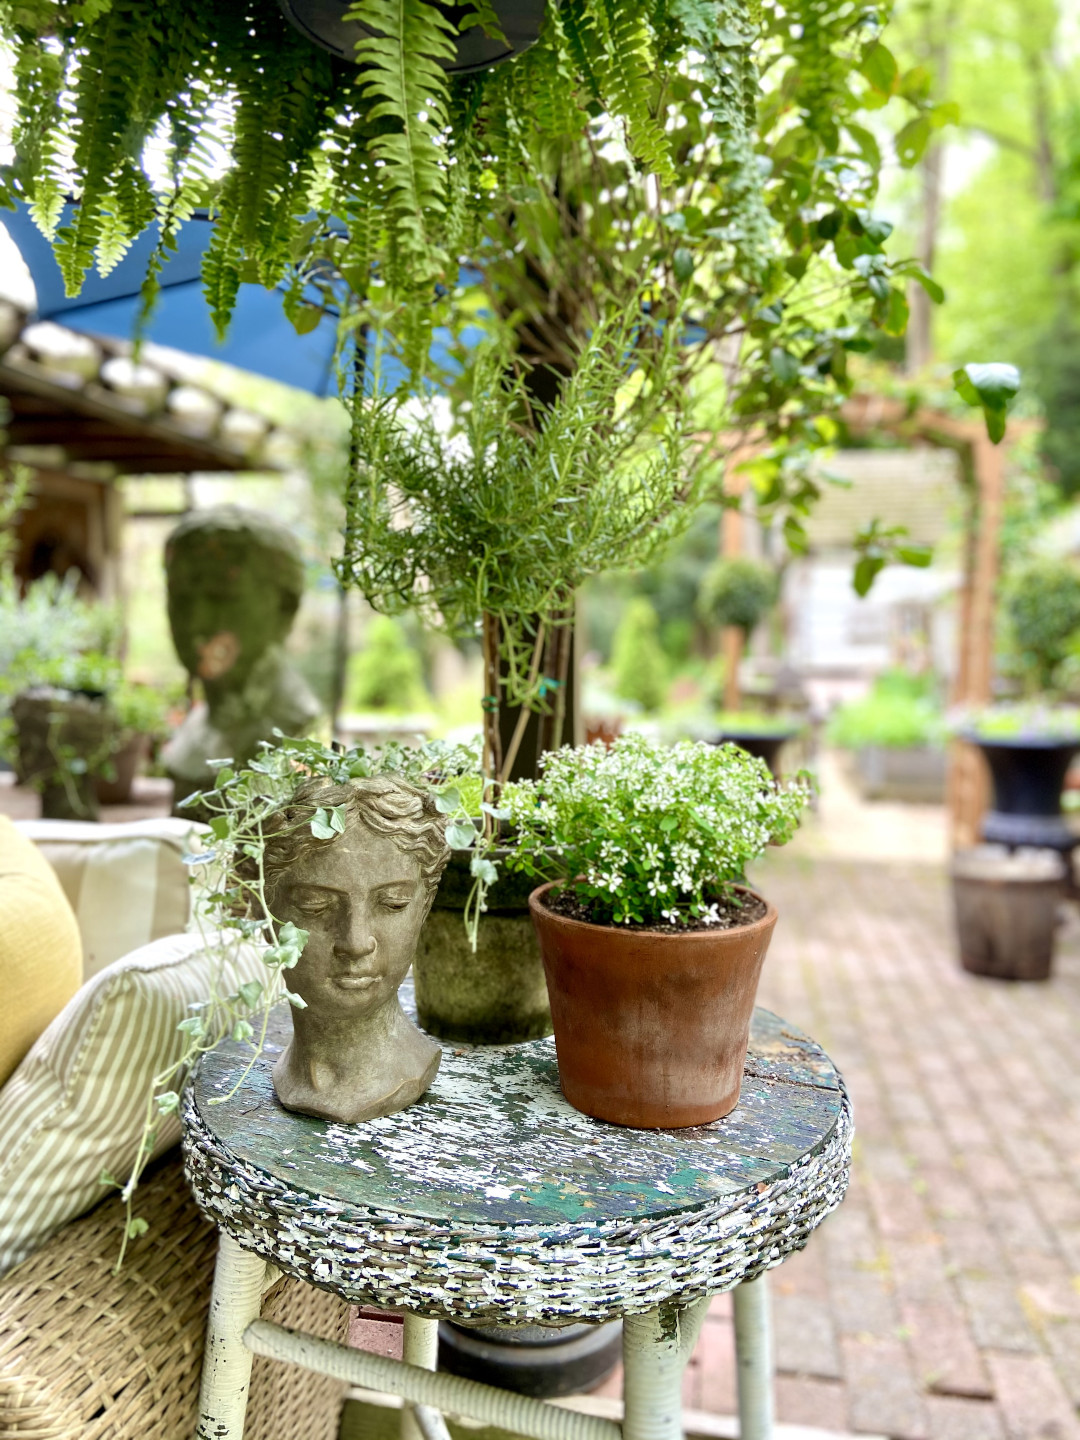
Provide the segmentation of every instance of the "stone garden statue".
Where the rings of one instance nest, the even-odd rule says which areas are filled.
[[[267,904],[278,923],[289,921],[310,933],[301,958],[285,975],[287,987],[305,1002],[305,1008],[292,1008],[293,1038],[272,1069],[277,1097],[286,1108],[344,1123],[354,1123],[402,1110],[425,1093],[439,1068],[442,1048],[419,1030],[402,1010],[397,992],[408,971],[450,851],[445,839],[445,821],[430,796],[399,780],[380,775],[337,785],[324,778],[305,781],[266,842],[263,861]],[[316,808],[344,806],[345,830],[333,839],[317,839],[310,830]]]
[[[292,736],[308,731],[320,711],[317,700],[285,656],[283,645],[294,620],[303,590],[303,564],[293,533],[268,515],[229,505],[195,512],[183,519],[169,535],[165,549],[168,613],[175,648],[187,671],[202,684],[206,703],[195,706],[166,747],[162,757],[175,785],[175,803],[194,791],[213,785],[213,774],[206,761],[228,757],[243,765],[255,755],[259,741],[271,739],[274,727]]]

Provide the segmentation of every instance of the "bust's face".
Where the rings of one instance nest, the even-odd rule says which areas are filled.
[[[297,864],[278,876],[269,898],[275,917],[309,930],[309,939],[299,963],[286,977],[288,988],[303,997],[312,1013],[361,1015],[376,1010],[394,997],[412,962],[427,907],[427,895],[417,859],[354,819],[340,838],[305,855]]]
[[[266,583],[268,567],[264,556],[259,564],[252,564],[250,554],[207,533],[197,545],[189,541],[172,556],[168,576],[168,616],[179,659],[192,675],[225,689],[242,688],[256,663],[271,645],[281,642],[288,632],[295,609],[292,599],[278,586]]]

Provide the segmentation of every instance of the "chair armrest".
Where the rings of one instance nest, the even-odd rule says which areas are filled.
[[[121,1274],[113,1274],[124,1225],[124,1208],[115,1196],[57,1233],[46,1245],[0,1280],[0,1434],[26,1434],[36,1440],[179,1440],[195,1434],[204,1337],[216,1249],[216,1230],[199,1213],[184,1181],[181,1162],[175,1152],[146,1175],[138,1193],[137,1212],[150,1223],[148,1233],[131,1244]],[[255,1359],[245,1440],[333,1440],[337,1432],[343,1389],[336,1381],[290,1369],[288,1376],[263,1359]],[[291,1279],[274,1286],[264,1301],[264,1316],[327,1338],[345,1340],[349,1308],[341,1300]]]

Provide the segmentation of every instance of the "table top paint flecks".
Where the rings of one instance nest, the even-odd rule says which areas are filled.
[[[232,1090],[251,1052],[230,1043],[203,1057],[184,1098],[185,1154],[190,1182],[202,1208],[235,1238],[289,1272],[362,1303],[487,1322],[555,1323],[575,1319],[608,1319],[675,1299],[685,1304],[753,1277],[799,1247],[845,1193],[850,1155],[851,1115],[841,1079],[820,1046],[764,1009],[755,1014],[740,1103],[732,1114],[712,1124],[682,1131],[630,1130],[594,1120],[573,1109],[561,1094],[552,1040],[504,1048],[448,1050],[428,1095],[403,1112],[350,1127],[286,1112],[274,1096],[270,1069],[289,1033],[287,1012],[275,1016],[266,1051],[230,1100],[212,1103]]]

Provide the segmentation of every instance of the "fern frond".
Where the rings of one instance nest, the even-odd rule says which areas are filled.
[[[594,67],[606,107],[626,122],[630,146],[637,159],[667,182],[674,177],[668,141],[663,128],[649,108],[649,96],[654,92],[657,63],[653,42],[639,0],[586,0],[586,17],[595,41]]]
[[[422,0],[359,0],[346,13],[376,33],[358,42],[355,57],[362,70],[362,88],[369,103],[369,120],[390,122],[394,127],[372,140],[371,152],[386,168],[385,182],[394,246],[402,260],[415,267],[418,284],[428,284],[449,262],[435,238],[436,227],[432,222],[445,212],[444,150],[437,140],[447,121],[449,102],[448,78],[439,63],[454,57],[453,26],[434,6]]]

